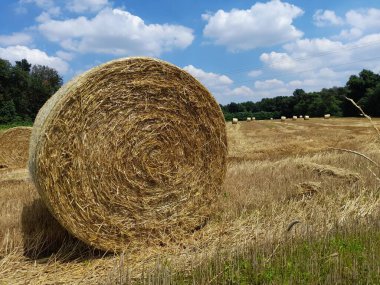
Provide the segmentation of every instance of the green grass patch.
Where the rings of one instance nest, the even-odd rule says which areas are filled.
[[[161,264],[159,272],[154,272],[149,277],[161,284],[160,280],[167,284],[261,284],[380,284],[380,232],[378,227],[371,229],[361,229],[341,230],[322,238],[318,238],[311,236],[305,239],[289,239],[278,244],[258,245],[250,245],[236,252],[221,253],[193,269],[190,273],[176,273],[170,269],[170,265]]]

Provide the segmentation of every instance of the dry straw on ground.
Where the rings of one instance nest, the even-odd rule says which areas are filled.
[[[32,178],[42,198],[55,218],[71,233],[88,244],[104,250],[117,251],[127,248],[136,250],[143,245],[162,245],[180,241],[183,237],[200,228],[206,222],[225,176],[227,148],[225,124],[221,109],[213,97],[199,82],[186,72],[168,63],[150,58],[125,58],[106,63],[88,71],[61,88],[41,109],[36,119],[31,139],[29,165]]]

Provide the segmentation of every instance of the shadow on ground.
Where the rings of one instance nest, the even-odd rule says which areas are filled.
[[[24,250],[24,256],[29,258],[38,262],[46,262],[51,259],[57,260],[63,262],[67,262],[90,259],[104,256],[106,253],[91,247],[74,237],[56,221],[40,198],[36,199],[29,205],[24,206],[21,219],[22,227]]]

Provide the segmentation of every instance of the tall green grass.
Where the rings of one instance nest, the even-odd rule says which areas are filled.
[[[177,272],[171,269],[170,263],[162,262],[157,266],[155,272],[145,273],[143,278],[137,281],[137,284],[237,284],[245,285],[252,284],[380,284],[380,225],[376,223],[376,225],[366,228],[362,226],[360,228],[352,227],[338,230],[323,237],[316,237],[311,234],[305,238],[289,239],[284,242],[275,244],[271,243],[264,245],[250,244],[234,252],[220,253],[197,266],[188,272]]]

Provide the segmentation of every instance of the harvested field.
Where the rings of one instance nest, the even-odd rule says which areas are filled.
[[[290,237],[310,236],[317,237],[326,235],[338,227],[350,227],[355,224],[369,227],[380,217],[379,170],[374,164],[364,157],[338,149],[347,149],[357,151],[376,161],[380,162],[380,145],[375,132],[367,120],[359,118],[332,119],[312,118],[307,121],[302,120],[281,122],[273,121],[240,122],[235,125],[227,124],[229,152],[227,174],[222,193],[216,203],[216,208],[209,221],[187,238],[179,242],[148,246],[137,252],[126,251],[118,256],[94,250],[69,235],[50,215],[27,176],[21,170],[27,159],[20,154],[17,161],[5,160],[0,162],[11,165],[11,169],[0,169],[0,284],[47,284],[57,282],[76,284],[122,284],[157,270],[165,264],[177,271],[185,271],[222,252],[233,252],[247,244],[254,243],[263,247],[274,247]],[[13,149],[27,149],[29,134],[14,132]],[[0,154],[12,153],[12,148],[3,150],[3,144],[0,144]],[[380,120],[376,119],[375,123],[380,127]],[[0,133],[1,139],[5,133]]]

